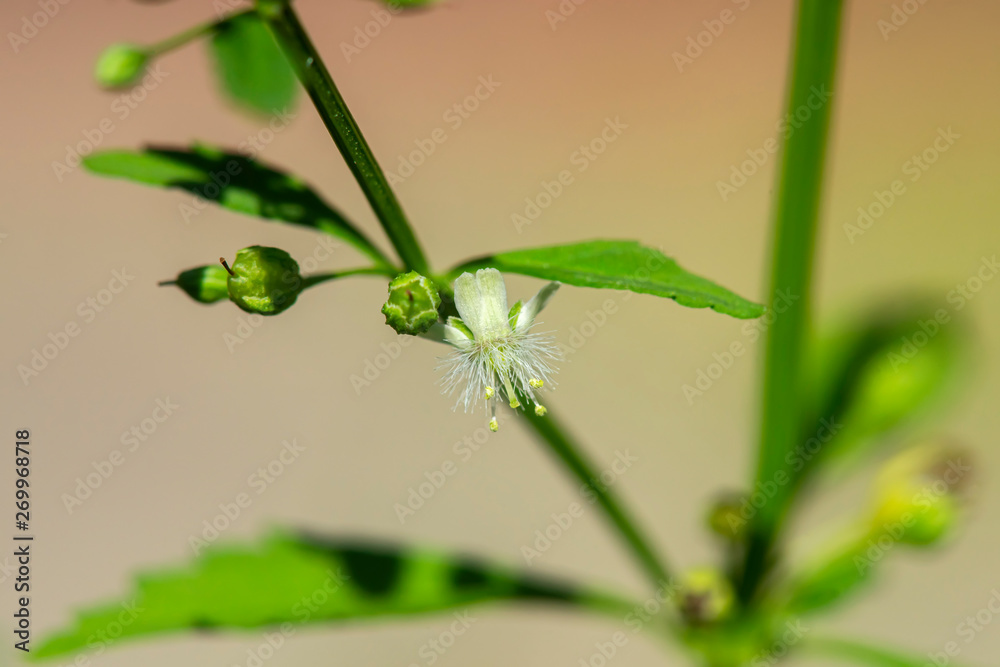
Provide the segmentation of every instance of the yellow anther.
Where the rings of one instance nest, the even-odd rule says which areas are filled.
[[[494,387],[488,386],[485,389],[485,399],[488,400],[492,398],[494,396],[495,392],[493,388]]]
[[[529,379],[529,387],[536,389],[542,388],[544,384],[543,380],[535,378]]]
[[[541,404],[536,404],[534,410],[535,414],[540,417],[545,415],[547,413],[547,409]]]
[[[512,409],[516,409],[522,406],[516,396],[512,396],[511,395],[509,404]]]
[[[494,417],[490,420],[489,425],[489,427],[492,432],[496,432],[499,430],[499,426],[498,421],[496,417]]]

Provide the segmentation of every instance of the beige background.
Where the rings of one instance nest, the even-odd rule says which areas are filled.
[[[412,344],[359,396],[349,381],[395,339],[379,312],[385,284],[367,278],[326,285],[304,295],[294,310],[266,322],[230,354],[224,341],[244,315],[228,304],[202,308],[156,282],[251,244],[278,245],[302,260],[318,248],[315,235],[210,209],[186,224],[177,209],[184,197],[72,172],[59,181],[51,166],[105,118],[114,119],[104,147],[202,139],[235,146],[264,125],[228,109],[214,91],[203,49],[196,45],[162,59],[167,77],[123,120],[89,78],[94,58],[110,41],[154,41],[214,15],[207,2],[142,3],[71,1],[17,53],[4,44],[0,279],[4,322],[0,390],[4,436],[25,425],[33,430],[36,535],[32,599],[36,637],[68,621],[74,607],[123,593],[130,572],[188,558],[188,537],[247,486],[247,476],[278,454],[283,439],[296,438],[307,449],[226,533],[225,539],[247,538],[286,523],[437,545],[520,563],[520,547],[575,499],[575,490],[519,426],[509,426],[485,445],[415,516],[401,526],[392,506],[453,454],[452,444],[482,427],[482,415],[457,415],[435,389],[435,346]],[[670,57],[732,2],[586,2],[553,31],[544,16],[557,2],[455,0],[431,12],[396,18],[349,64],[339,50],[377,6],[357,0],[330,3],[302,0],[301,11],[376,153],[388,169],[443,122],[442,113],[474,91],[478,76],[491,75],[502,85],[397,191],[437,267],[489,250],[607,236],[634,238],[661,247],[687,267],[755,299],[763,292],[773,159],[726,203],[715,183],[771,136],[779,118],[792,4],[754,2],[681,74]],[[825,318],[911,287],[942,296],[998,250],[997,6],[988,0],[926,4],[886,41],[876,25],[893,11],[889,1],[851,3],[818,273],[818,311]],[[550,406],[572,421],[594,459],[605,465],[626,448],[640,459],[616,486],[677,569],[710,562],[714,551],[700,523],[709,497],[747,481],[755,430],[756,354],[744,356],[691,407],[680,390],[740,335],[741,322],[648,297],[634,297],[564,366]],[[932,556],[897,553],[876,591],[809,627],[940,651],[965,616],[982,608],[1000,583],[997,561],[997,455],[1000,282],[988,283],[966,310],[980,336],[975,369],[960,400],[914,433],[953,433],[980,450],[979,504],[952,547]],[[477,622],[437,664],[576,665],[619,628],[604,620],[541,609],[480,608]],[[420,665],[419,647],[446,628],[447,616],[304,632],[268,662],[274,665]],[[297,121],[266,146],[261,158],[299,173],[377,238],[378,226],[311,108],[302,104]],[[590,512],[533,565],[536,569],[623,587],[641,595],[642,582],[595,512]],[[253,633],[126,644],[94,661],[94,665],[241,664],[260,637]],[[518,233],[510,219],[611,116],[629,128],[534,224]],[[905,161],[949,126],[962,138],[863,236],[849,243],[842,227],[897,177]],[[71,515],[60,500],[167,396],[181,407]],[[544,316],[564,342],[612,292],[566,288]],[[56,331],[75,320],[83,331],[26,387],[16,371]],[[860,478],[806,514],[810,526],[835,519],[864,498]],[[124,267],[136,279],[88,324],[77,309]],[[1000,622],[963,647],[962,658],[989,665],[1000,650]],[[660,645],[643,637],[624,648],[615,664],[663,664]],[[17,31],[38,6],[30,0],[6,0],[0,8],[2,32]],[[356,254],[344,247],[321,265],[324,271],[357,265]],[[537,281],[512,277],[507,286],[515,298],[537,288]]]

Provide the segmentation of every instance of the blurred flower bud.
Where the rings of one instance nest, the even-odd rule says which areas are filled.
[[[890,460],[880,474],[877,485],[876,507],[872,520],[872,531],[887,534],[894,540],[913,545],[929,545],[941,539],[956,523],[962,504],[961,492],[968,483],[973,468],[966,453],[957,447],[941,443],[932,443],[907,450]]]
[[[427,331],[438,319],[438,310],[441,300],[437,290],[431,280],[415,272],[397,275],[388,285],[388,298],[381,310],[385,317],[386,323],[399,334],[416,335]]]
[[[100,56],[95,68],[95,78],[100,85],[107,88],[119,88],[131,86],[141,78],[144,73],[150,58],[149,52],[143,47],[135,44],[119,43],[108,47]]]
[[[233,264],[227,281],[229,298],[242,309],[248,312],[264,315],[274,315],[283,311],[295,303],[298,295],[302,291],[303,282],[297,262],[286,252],[277,248],[258,246],[252,246],[239,251]]]
[[[202,303],[210,303],[229,298],[227,282],[229,275],[223,266],[217,264],[194,268],[181,272],[174,281],[160,283],[164,285],[177,285],[193,299]]]
[[[690,570],[684,574],[680,588],[680,608],[684,616],[694,624],[709,624],[723,619],[733,610],[734,596],[731,584],[726,576],[715,568],[703,567]]]
[[[710,507],[707,519],[707,524],[712,532],[728,540],[736,540],[741,538],[748,522],[741,514],[741,507],[745,497],[738,493],[730,493],[717,499]]]

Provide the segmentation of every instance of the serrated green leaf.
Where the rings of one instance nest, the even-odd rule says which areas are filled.
[[[452,275],[484,267],[492,267],[504,272],[521,274],[577,286],[626,290],[673,299],[683,306],[695,308],[711,308],[719,312],[743,319],[760,317],[765,309],[706,279],[685,271],[673,260],[655,249],[644,246],[635,241],[595,240],[578,243],[505,252],[470,260],[452,270]]]
[[[241,106],[261,114],[280,114],[292,109],[298,90],[298,83],[293,70],[280,50],[267,27],[255,14],[248,13],[236,16],[222,23],[212,37],[209,44],[216,66],[216,71],[221,89],[234,101]]]
[[[54,656],[87,648],[89,642],[112,627],[124,638],[187,630],[251,628],[437,612],[488,601],[517,600],[589,605],[610,610],[609,598],[585,595],[574,587],[522,575],[494,565],[420,549],[403,549],[353,540],[331,540],[303,534],[280,533],[255,546],[211,546],[189,567],[138,576],[134,590],[120,601],[80,612],[74,625],[46,638],[31,656],[40,657]]]
[[[154,186],[178,188],[237,212],[323,231],[349,243],[383,266],[390,263],[368,238],[308,186],[284,172],[257,162],[245,156],[204,146],[190,148],[152,147],[141,150],[114,150],[98,152],[84,158],[83,164],[91,172],[99,175],[122,178]],[[181,203],[181,214],[187,219],[198,214],[198,209],[191,205]]]
[[[872,667],[925,667],[931,664],[925,656],[908,655],[895,650],[857,641],[837,638],[807,638],[802,647],[815,654],[820,654],[840,659],[847,663]],[[949,655],[944,657],[950,667],[962,667],[953,661]]]

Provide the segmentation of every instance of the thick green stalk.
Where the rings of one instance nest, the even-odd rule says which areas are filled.
[[[624,543],[628,546],[655,588],[668,586],[671,581],[668,571],[632,519],[623,508],[611,490],[599,483],[600,474],[587,459],[550,413],[543,417],[536,416],[531,409],[520,411],[530,426],[550,450],[578,480],[590,488],[606,516],[617,530]],[[522,404],[528,405],[523,397]]]
[[[407,269],[428,275],[429,270],[426,258],[384,174],[334,83],[325,65],[288,0],[257,0],[257,8],[262,19],[268,24],[314,104],[319,114]]]
[[[768,569],[777,530],[785,512],[792,485],[784,479],[790,475],[786,458],[798,445],[805,413],[802,362],[810,318],[810,297],[816,229],[821,197],[833,83],[835,75],[842,8],[842,0],[798,0],[796,33],[793,47],[787,107],[785,143],[775,192],[771,284],[768,304],[775,318],[768,328],[765,351],[760,449],[754,491],[762,491],[768,498],[751,522],[746,560],[738,590],[744,603],[753,599]]]

